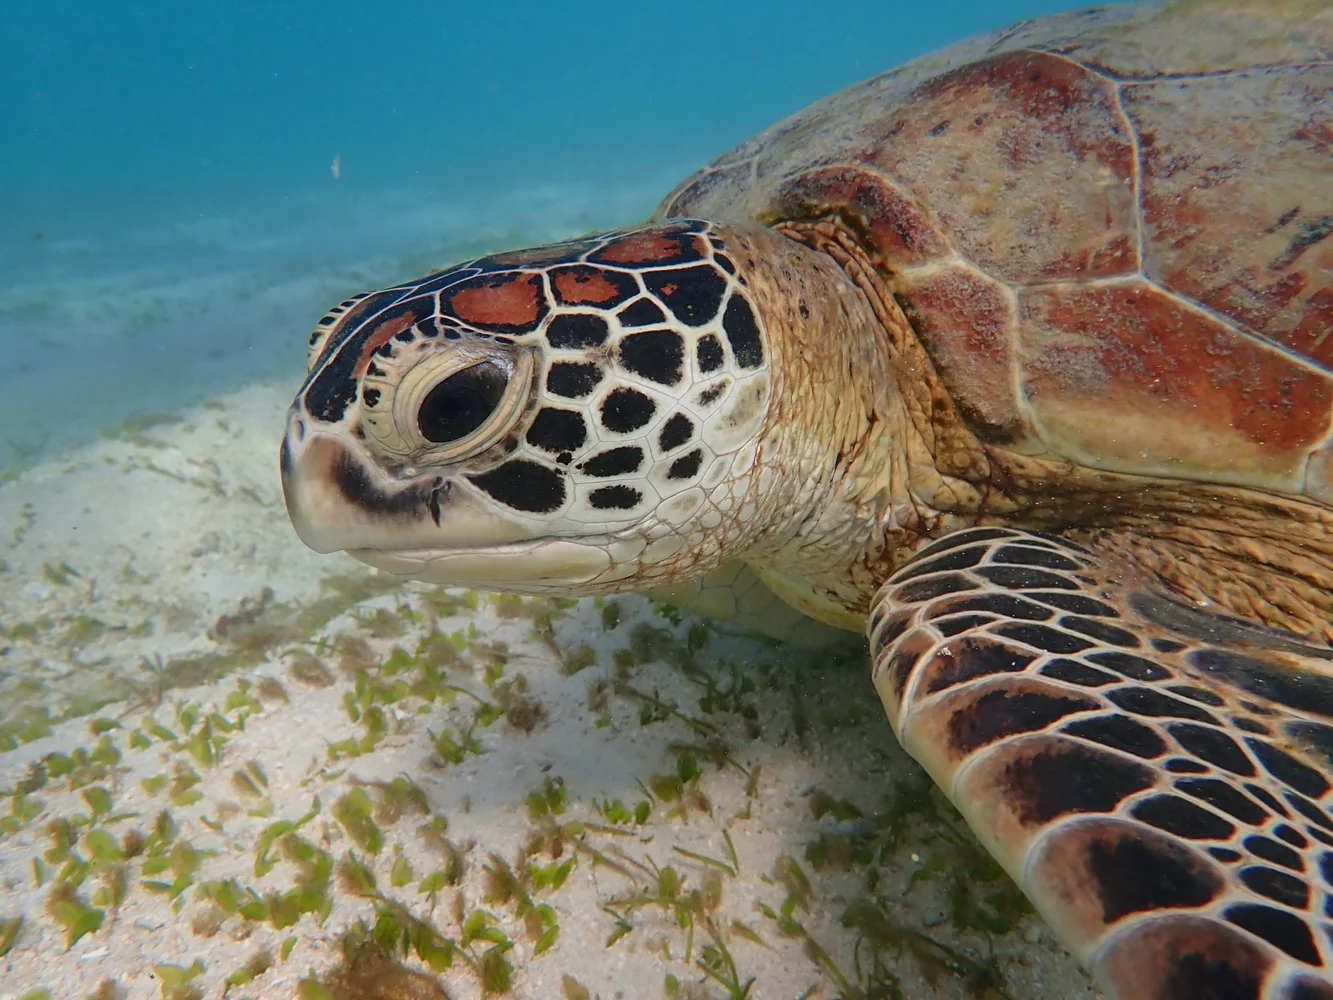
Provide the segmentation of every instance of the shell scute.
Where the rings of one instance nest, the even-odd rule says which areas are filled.
[[[1020,344],[1024,355],[1023,386],[1044,439],[1066,454],[1103,467],[1197,477],[1259,485],[1299,492],[1309,452],[1328,434],[1333,403],[1333,378],[1274,351],[1142,279],[1115,285],[1068,285],[1029,289],[1020,296]]]
[[[944,384],[983,438],[1109,470],[1248,485],[1333,501],[1333,437],[1329,436],[1333,347],[1333,74],[1333,8],[1320,0],[1179,0],[1163,3],[1119,4],[1035,20],[934,53],[839,93],[772,127],[680,185],[658,213],[764,223],[839,218],[863,241],[938,367]]]
[[[1259,73],[1169,81],[1125,88],[1124,105],[1141,137],[1143,182],[1142,205],[1146,274],[1172,290],[1325,367],[1333,366],[1333,344],[1327,337],[1333,306],[1333,184],[1333,144],[1321,144],[1320,135],[1333,136],[1333,63],[1325,67],[1276,68]]]

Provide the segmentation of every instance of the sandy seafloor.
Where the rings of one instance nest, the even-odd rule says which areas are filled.
[[[489,992],[525,998],[1071,998],[1095,995],[1086,977],[972,842],[957,816],[895,743],[867,676],[863,644],[815,656],[657,609],[640,597],[564,602],[489,596],[400,582],[349,560],[306,551],[287,524],[275,458],[305,333],[324,306],[351,292],[481,252],[567,236],[647,211],[655,191],[520,194],[499,209],[426,213],[409,200],[377,210],[404,218],[399,256],[386,238],[361,263],[305,272],[280,251],[300,235],[256,237],[241,268],[207,267],[169,250],[171,238],[206,246],[248,238],[223,221],[187,227],[108,268],[97,245],[46,248],[45,271],[27,253],[0,294],[0,323],[26,345],[4,380],[6,460],[0,496],[0,997],[469,998]]]

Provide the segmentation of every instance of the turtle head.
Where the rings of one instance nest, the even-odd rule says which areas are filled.
[[[287,507],[300,538],[317,551],[344,550],[366,563],[409,578],[485,588],[578,595],[637,589],[704,575],[740,552],[755,535],[763,474],[755,459],[772,400],[771,347],[746,270],[748,238],[706,223],[678,222],[478,259],[412,282],[346,300],[322,318],[311,337],[309,374],[291,409],[280,461]]]

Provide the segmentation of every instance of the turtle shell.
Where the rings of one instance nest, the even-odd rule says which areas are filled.
[[[906,64],[822,101],[756,136],[690,177],[662,203],[657,217],[697,217],[723,221],[841,220],[879,265],[958,404],[983,439],[1028,453],[1052,453],[1094,468],[1258,487],[1333,502],[1333,51],[1333,7],[1319,0],[1115,5],[1025,22]]]

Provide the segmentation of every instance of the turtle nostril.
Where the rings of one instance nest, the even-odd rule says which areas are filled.
[[[508,383],[508,374],[499,364],[484,362],[456,373],[436,385],[423,400],[417,414],[418,428],[425,439],[435,444],[444,444],[456,441],[470,434],[483,424],[501,402]]]

